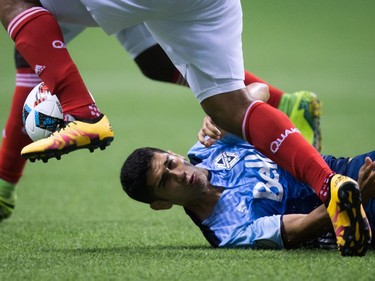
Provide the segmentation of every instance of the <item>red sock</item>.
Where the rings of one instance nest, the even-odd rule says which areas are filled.
[[[333,173],[319,153],[309,144],[305,140],[285,114],[263,102],[254,102],[249,106],[243,122],[243,136],[257,149],[262,153],[290,172],[294,176],[298,179],[308,183],[322,200],[324,202],[327,196],[327,188],[326,184],[327,180]]]
[[[24,130],[22,119],[22,110],[24,102],[29,93],[34,86],[41,82],[40,78],[36,75],[32,69],[28,68],[18,68],[16,76],[16,85],[14,93],[10,112],[3,134],[2,143],[0,149],[0,178],[8,182],[16,184],[22,175],[26,160],[21,157],[20,153],[23,147],[31,143],[31,139],[27,135]]]
[[[65,114],[70,114],[77,118],[91,119],[97,117],[97,114],[93,115],[89,106],[95,106],[95,103],[84,83],[79,73],[66,48],[60,28],[55,19],[48,11],[40,7],[34,7],[24,11],[15,17],[10,23],[8,27],[8,33],[16,43],[16,47],[20,53],[45,83],[52,93],[56,94],[59,99]]]
[[[284,93],[283,91],[275,87],[259,78],[253,74],[245,70],[245,81],[244,79],[245,85],[248,85],[255,82],[257,82],[267,84],[269,88],[270,96],[269,100],[266,102],[277,109],[281,99],[281,98]]]

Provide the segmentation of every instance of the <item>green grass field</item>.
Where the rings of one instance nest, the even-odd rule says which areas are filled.
[[[51,160],[47,163],[29,163],[19,184],[17,206],[13,216],[0,225],[0,280],[225,280],[374,280],[375,255],[372,250],[363,258],[342,258],[337,251],[311,250],[277,251],[260,251],[212,249],[181,208],[176,207],[168,211],[154,212],[147,206],[132,201],[124,195],[119,182],[119,170],[126,156],[134,149],[141,146],[156,146],[184,154],[196,140],[196,134],[204,114],[188,89],[147,80],[115,40],[99,30],[87,30],[68,46],[101,110],[108,114],[116,134],[115,141],[108,149],[91,154],[87,151],[79,151],[63,157],[61,161]],[[246,68],[273,84],[288,92],[305,89],[315,91],[324,103],[322,122],[324,153],[349,156],[374,149],[374,110],[375,98],[373,85],[375,72],[374,1],[331,1],[315,0],[257,1],[244,0],[244,34],[243,42]],[[0,126],[5,125],[14,84],[13,44],[2,29],[0,35],[0,83],[1,87]]]

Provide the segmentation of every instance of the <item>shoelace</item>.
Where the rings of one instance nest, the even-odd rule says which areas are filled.
[[[54,135],[54,134],[61,131],[62,129],[63,131],[68,127],[70,127],[70,123],[77,124],[75,121],[66,121],[64,122],[63,122],[57,125],[56,129],[55,130],[49,137],[55,136]]]

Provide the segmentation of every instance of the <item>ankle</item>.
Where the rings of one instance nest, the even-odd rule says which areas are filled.
[[[91,103],[93,104],[85,105],[69,110],[66,115],[68,115],[78,120],[88,120],[95,119],[101,116],[101,113],[95,103]]]
[[[329,174],[324,181],[323,187],[322,188],[319,192],[319,197],[322,202],[325,203],[326,208],[327,207],[329,203],[330,199],[330,187],[332,178],[337,174],[333,172]]]

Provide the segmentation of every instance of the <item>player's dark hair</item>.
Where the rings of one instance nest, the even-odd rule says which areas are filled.
[[[165,153],[165,151],[157,148],[147,147],[139,148],[133,151],[128,157],[125,161],[121,169],[120,176],[120,180],[124,191],[133,199],[141,202],[150,204],[158,199],[154,195],[151,187],[147,186],[147,173],[151,166],[151,161],[153,157],[155,152]]]

